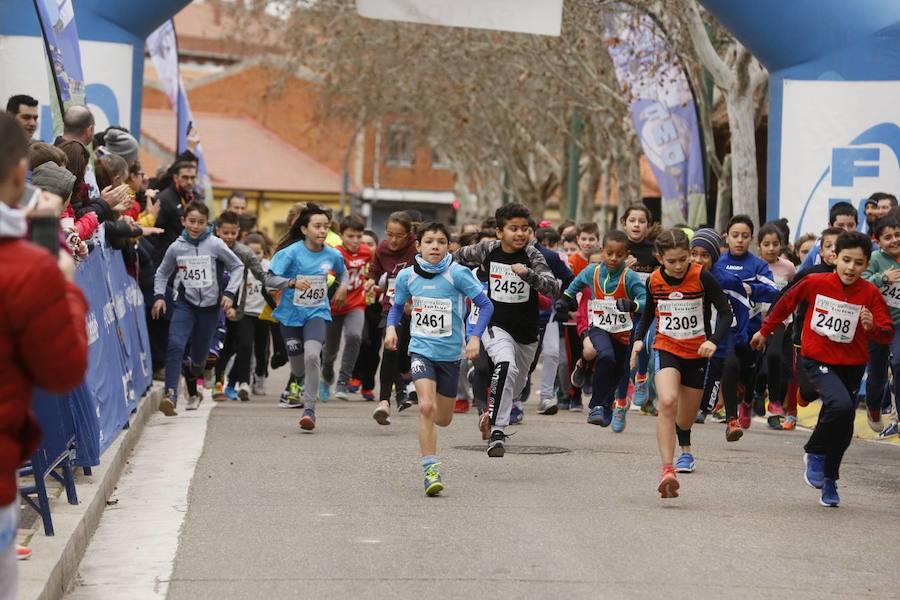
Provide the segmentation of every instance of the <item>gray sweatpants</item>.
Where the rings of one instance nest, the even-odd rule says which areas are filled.
[[[531,365],[537,349],[537,342],[522,344],[514,340],[508,332],[496,326],[490,326],[482,339],[483,345],[494,366],[489,389],[489,408],[492,431],[503,431],[509,424],[513,400],[519,398],[526,383]]]
[[[342,335],[344,342],[344,349],[337,381],[340,384],[347,384],[351,378],[361,346],[361,340],[365,319],[365,311],[361,308],[342,315],[332,315],[332,321],[328,324],[322,360],[322,375],[326,382],[330,384],[334,382],[334,364],[339,351]]]
[[[543,340],[542,353],[542,364],[541,371],[539,396],[540,400],[546,400],[555,399],[555,394],[554,390],[560,358],[560,345],[559,324],[555,321],[549,321],[546,327]]]
[[[304,411],[309,410],[314,411],[319,385],[321,358],[321,352],[326,332],[326,322],[321,318],[312,318],[301,327],[281,326],[282,333],[285,340],[292,375],[298,378],[305,378],[304,387]]]

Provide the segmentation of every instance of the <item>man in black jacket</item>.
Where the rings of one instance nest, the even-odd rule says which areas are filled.
[[[163,256],[170,245],[181,235],[183,228],[181,221],[184,206],[195,199],[195,186],[197,182],[197,163],[180,157],[179,161],[174,164],[172,168],[173,179],[172,184],[159,194],[160,209],[155,225],[165,231],[153,239],[159,256]]]

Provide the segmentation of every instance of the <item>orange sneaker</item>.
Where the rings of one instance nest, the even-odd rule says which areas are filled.
[[[738,419],[736,418],[730,418],[726,427],[726,440],[729,442],[736,442],[743,436],[743,429]]]
[[[781,424],[781,430],[795,430],[797,423],[797,417],[793,415],[788,415],[785,419]]]
[[[456,399],[454,407],[454,412],[459,414],[468,413],[470,406],[468,401],[464,399]]]
[[[662,473],[658,487],[658,491],[663,499],[674,498],[678,497],[679,482],[676,477],[675,468],[671,465],[667,465],[662,468]]]
[[[299,422],[301,429],[305,431],[310,431],[314,430],[316,423],[316,418],[314,412],[310,410],[305,410],[303,415]]]
[[[16,556],[17,560],[26,560],[31,557],[33,553],[32,549],[27,547],[16,544]]]

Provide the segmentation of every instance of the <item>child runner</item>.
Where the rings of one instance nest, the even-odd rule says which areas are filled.
[[[651,273],[660,266],[656,257],[653,239],[658,226],[654,224],[652,213],[648,207],[641,203],[628,206],[620,222],[628,238],[628,257],[625,263],[645,284]],[[651,350],[655,333],[655,323],[651,327],[644,342],[645,350],[640,356],[634,378],[634,386],[632,398],[635,405],[652,413],[652,400],[649,404],[651,383],[648,378],[651,365]]]
[[[334,379],[334,365],[340,346],[343,332],[344,346],[335,394],[336,399],[348,400],[350,393],[349,384],[360,348],[365,316],[365,295],[364,284],[366,272],[373,254],[369,247],[361,243],[366,224],[359,216],[349,215],[342,219],[339,226],[341,238],[341,243],[335,248],[342,254],[348,274],[348,286],[349,290],[346,301],[340,307],[333,303],[331,309],[333,319],[328,326],[323,354],[322,377],[319,396],[324,398],[330,396],[330,386]]]
[[[391,213],[386,224],[386,238],[377,247],[369,270],[367,286],[374,286],[382,295],[383,321],[392,304],[397,274],[403,269],[413,264],[416,254],[415,232],[411,218],[405,211]],[[395,390],[395,400],[400,411],[412,406],[405,394],[405,383],[402,378],[402,374],[408,371],[409,318],[408,314],[395,329],[399,339],[396,350],[385,350],[383,354],[380,375],[379,404],[372,416],[381,425],[389,425],[391,391]]]
[[[196,410],[201,400],[195,381],[202,376],[218,321],[220,308],[227,313],[231,311],[237,293],[242,283],[244,267],[240,260],[221,239],[212,236],[209,226],[209,209],[201,203],[191,202],[186,205],[181,220],[184,231],[168,248],[156,273],[154,284],[155,301],[151,313],[155,320],[167,311],[166,288],[170,278],[174,275],[174,293],[166,353],[165,380],[165,394],[158,408],[167,416],[175,416],[179,378],[186,349],[190,343],[190,377],[186,378],[189,398],[187,410]],[[220,286],[226,270],[229,275],[229,283],[224,293]]]
[[[570,311],[574,309],[576,295],[580,292],[587,297],[587,329],[584,333],[582,361],[594,360],[592,394],[589,406],[588,423],[605,427],[612,423],[614,433],[621,433],[626,426],[627,399],[615,400],[615,392],[621,381],[628,378],[629,353],[633,326],[632,313],[642,310],[646,297],[646,287],[635,273],[625,266],[628,238],[623,231],[614,230],[605,234],[600,252],[600,264],[591,264],[584,268],[566,290],[558,303],[559,308]]]
[[[873,232],[876,237],[880,250],[873,254],[868,268],[863,274],[863,278],[879,288],[884,299],[890,310],[895,327],[895,334],[889,345],[869,343],[870,358],[866,388],[866,398],[868,421],[869,427],[883,438],[898,435],[897,413],[895,409],[892,422],[886,427],[882,421],[882,400],[888,393],[887,371],[889,364],[893,375],[893,392],[895,404],[900,398],[900,332],[897,326],[900,322],[900,250],[900,221],[888,215],[876,221]]]
[[[813,308],[807,311],[802,323],[803,331],[800,366],[810,380],[822,399],[822,407],[817,424],[805,447],[805,480],[810,486],[821,490],[820,505],[836,508],[840,502],[836,483],[842,458],[852,439],[857,392],[869,358],[867,339],[883,345],[892,341],[894,334],[893,323],[885,301],[878,288],[861,278],[868,265],[871,254],[871,241],[868,236],[859,232],[845,232],[840,235],[836,243],[837,265],[835,273],[808,276],[784,294],[771,309],[759,332],[754,335],[750,345],[760,350],[778,326],[803,301]]]
[[[325,244],[331,219],[330,212],[310,202],[301,212],[281,242],[271,262],[266,286],[282,289],[280,301],[273,315],[279,321],[286,344],[292,375],[305,378],[303,398],[304,410],[299,423],[302,430],[313,431],[316,423],[315,407],[320,369],[320,356],[326,332],[326,325],[331,319],[327,282],[328,273],[334,273],[339,283],[332,301],[339,307],[347,297],[347,274],[341,253]]]
[[[402,320],[407,300],[412,302],[410,354],[412,375],[419,402],[418,432],[426,496],[435,496],[445,488],[438,470],[439,463],[436,456],[437,440],[435,425],[446,428],[452,419],[459,375],[459,365],[463,352],[463,337],[468,297],[479,308],[478,317],[465,348],[465,355],[472,360],[480,353],[481,338],[493,312],[493,306],[483,290],[482,285],[468,269],[453,262],[448,250],[449,232],[441,223],[426,223],[417,232],[419,253],[415,258],[415,264],[400,271],[397,277],[393,304],[388,317],[384,343],[387,350],[396,350],[398,339],[396,327]]]
[[[579,412],[583,410],[582,399],[582,388],[574,385],[571,380],[571,376],[577,367],[577,363],[582,354],[582,341],[578,333],[577,323],[573,320],[565,324],[563,328],[569,375],[567,379],[568,397],[570,405],[570,410]],[[596,247],[600,239],[599,227],[594,221],[577,224],[576,230],[578,250],[568,256],[569,266],[575,278],[589,263],[589,252]]]
[[[369,286],[369,290],[365,290],[364,297],[366,304],[361,349],[358,354],[351,382],[351,391],[358,387],[362,398],[366,401],[375,401],[374,391],[375,380],[380,360],[380,350],[382,342],[382,332],[381,323],[382,313],[380,300],[373,286]],[[370,230],[365,230],[362,239],[362,243],[367,246],[373,255],[379,243],[377,234]],[[371,267],[371,261],[366,268],[366,278]]]
[[[718,261],[724,241],[714,229],[699,229],[691,240],[691,261],[713,275],[729,299],[733,315],[729,332],[709,361],[701,406],[702,415],[714,410],[720,391],[724,401],[726,420],[726,440],[732,442],[740,439],[744,433],[737,419],[738,387],[742,365],[746,363],[749,349],[747,329],[749,318],[749,301],[741,279],[727,271]],[[682,445],[682,452],[675,464],[677,472],[692,472],[696,463],[690,449],[690,431],[684,440],[688,444]],[[715,330],[718,319],[717,311],[713,308],[710,321],[712,329]]]
[[[762,304],[774,302],[778,295],[778,289],[775,285],[769,265],[763,260],[752,254],[749,250],[754,231],[754,223],[748,215],[735,215],[730,220],[727,229],[726,242],[728,249],[720,258],[725,270],[737,276],[743,281],[751,302],[748,333],[751,337],[759,328],[762,320],[761,316]],[[749,428],[753,410],[752,402],[756,376],[759,364],[759,355],[755,352],[750,352],[750,361],[741,371],[744,394],[739,405],[739,420],[743,428]],[[757,406],[757,411],[761,416],[765,414],[764,406]]]
[[[729,302],[715,278],[696,264],[691,263],[688,237],[682,229],[669,229],[656,238],[657,255],[663,267],[653,273],[647,283],[647,303],[636,331],[630,366],[635,367],[651,322],[656,321],[657,331],[654,343],[656,365],[655,378],[658,406],[657,439],[662,465],[662,475],[657,489],[662,498],[677,498],[679,486],[673,465],[676,427],[681,443],[685,442],[698,410],[703,392],[707,362],[727,335],[732,318]],[[718,317],[715,331],[708,337],[711,305],[717,309]]]
[[[791,370],[791,317],[776,330],[771,341],[767,345],[765,356],[766,366],[766,374],[765,379],[768,390],[768,398],[767,419],[771,428],[780,429],[785,415],[782,402],[786,396]],[[769,266],[774,276],[773,281],[779,290],[784,289],[796,275],[796,266],[781,255],[785,245],[782,233],[774,223],[767,223],[760,228],[757,238],[760,256]],[[764,317],[771,305],[764,303],[760,309]]]
[[[513,401],[521,395],[537,346],[539,329],[538,292],[552,298],[559,293],[559,285],[541,252],[530,243],[529,210],[519,203],[511,203],[498,208],[495,214],[497,241],[482,241],[476,245],[462,248],[453,255],[458,262],[471,268],[478,267],[489,283],[489,296],[494,304],[494,310],[487,333],[481,341],[494,366],[487,412],[481,417],[480,426],[484,438],[490,428],[489,457],[502,457],[505,453],[505,430],[508,425]]]
[[[268,373],[270,326],[269,321],[258,318],[272,299],[266,291],[264,286],[265,278],[261,280],[251,272],[247,278],[247,288],[243,319],[249,319],[253,333],[255,365],[251,390],[253,395],[261,396],[265,395],[265,385]],[[268,243],[265,237],[258,233],[250,233],[246,239],[246,245],[254,253],[264,273],[268,272],[270,266]],[[278,306],[273,301],[272,305]]]

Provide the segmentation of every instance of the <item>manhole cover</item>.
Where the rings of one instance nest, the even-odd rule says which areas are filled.
[[[560,447],[544,446],[528,446],[508,445],[505,449],[507,453],[518,454],[546,455],[568,453],[572,450]],[[452,448],[459,450],[482,452],[486,452],[486,446],[482,445],[473,445],[469,446],[457,446]]]

